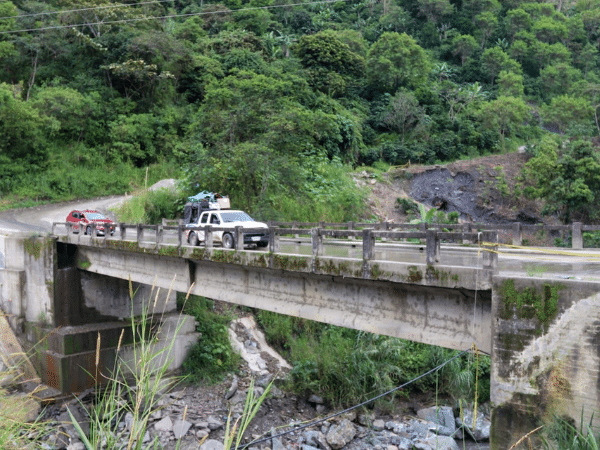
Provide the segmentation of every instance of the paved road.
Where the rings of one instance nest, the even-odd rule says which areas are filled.
[[[69,212],[74,209],[97,209],[109,215],[111,214],[109,209],[123,202],[127,198],[131,198],[124,196],[113,196],[94,199],[44,205],[36,207],[2,211],[0,211],[0,235],[5,235],[16,233],[50,233],[53,222],[64,222]]]
[[[43,205],[37,207],[0,211],[0,268],[5,268],[4,245],[4,238],[8,235],[21,234],[19,235],[45,234],[51,232],[53,222],[64,222],[69,212],[74,209],[97,209],[109,215],[111,214],[109,209],[119,204],[129,197],[125,196],[114,196],[88,200],[84,200],[54,204]]]

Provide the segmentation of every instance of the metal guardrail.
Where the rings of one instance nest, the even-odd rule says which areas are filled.
[[[326,228],[322,227],[300,228],[300,224],[294,223],[295,227],[287,228],[270,225],[268,229],[260,228],[252,229],[236,226],[234,232],[235,252],[244,250],[244,234],[269,232],[268,253],[280,253],[281,237],[289,237],[310,239],[313,258],[324,256],[323,246],[325,239],[331,239],[351,241],[355,245],[362,244],[362,260],[366,262],[374,259],[376,245],[396,241],[414,240],[425,241],[427,265],[434,265],[440,261],[441,240],[465,243],[481,244],[486,243],[487,251],[483,252],[483,268],[496,270],[498,257],[497,258],[498,235],[495,231],[472,232],[456,231],[441,231],[436,228],[421,227],[421,230],[415,230],[415,225],[410,225],[410,231],[395,231],[391,226],[389,230],[372,228],[350,229]],[[206,235],[202,246],[209,249],[214,247],[214,233],[218,231],[227,231],[231,232],[231,228],[218,227],[209,225],[191,228],[183,226],[131,224],[120,223],[116,225],[119,232],[119,237],[104,235],[97,238],[100,245],[107,240],[130,240],[128,230],[135,230],[135,238],[131,240],[141,244],[153,244],[158,248],[164,245],[173,245],[165,243],[165,235],[169,233],[177,237],[177,247],[190,246],[185,240],[185,230],[201,230]],[[56,236],[60,226],[64,227],[67,235],[73,234],[73,223],[54,222],[52,226],[52,234]],[[95,225],[92,224],[91,236],[96,235]],[[408,224],[402,224],[402,228],[408,228]],[[332,224],[338,226],[342,224]]]

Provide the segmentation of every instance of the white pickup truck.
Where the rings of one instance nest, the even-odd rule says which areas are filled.
[[[244,241],[244,245],[254,244],[258,247],[267,247],[269,237],[267,224],[255,221],[245,212],[238,210],[210,210],[202,212],[197,221],[186,225],[186,240],[191,245],[196,246],[205,240],[205,231],[193,228],[203,227],[210,225],[216,228],[225,228],[225,230],[213,231],[213,241],[221,243],[224,248],[235,248],[235,231],[236,225],[246,229],[251,229],[254,231],[247,233],[243,231]],[[256,229],[264,229],[264,232],[260,231],[256,231]]]

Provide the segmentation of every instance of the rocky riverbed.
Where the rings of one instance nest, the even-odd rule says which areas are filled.
[[[241,444],[249,449],[355,450],[379,449],[383,450],[436,449],[488,449],[490,423],[487,408],[480,408],[474,422],[472,410],[468,409],[458,412],[443,404],[436,405],[434,394],[398,403],[384,411],[370,405],[342,412],[329,408],[321,398],[315,395],[305,397],[285,392],[278,386],[290,366],[267,345],[251,317],[235,320],[230,327],[231,341],[245,360],[238,373],[215,385],[207,386],[180,385],[164,391],[154,405],[144,438],[143,448],[162,448],[168,450],[222,450],[228,418],[234,421],[242,414],[249,389],[254,389],[255,396],[259,396],[270,386],[268,395],[247,430]],[[84,450],[84,445],[70,418],[72,414],[85,431],[89,431],[88,411],[93,403],[94,393],[90,391],[67,401],[50,405],[44,413],[44,420],[51,422],[54,430],[46,440],[47,449]],[[122,414],[114,428],[124,448],[133,422],[131,414]]]

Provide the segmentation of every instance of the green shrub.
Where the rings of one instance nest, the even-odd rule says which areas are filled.
[[[185,203],[185,199],[183,195],[167,189],[161,189],[154,191],[145,190],[118,206],[114,211],[121,222],[134,223],[159,224],[163,218],[173,219],[182,213],[183,207]]]
[[[236,369],[240,359],[239,355],[232,349],[229,339],[228,330],[228,325],[231,320],[231,316],[218,314],[213,311],[213,302],[202,297],[190,295],[184,307],[184,312],[195,317],[198,323],[197,329],[201,334],[202,338],[192,347],[182,367],[183,371],[190,381],[201,381],[214,382],[219,381],[227,373]]]

